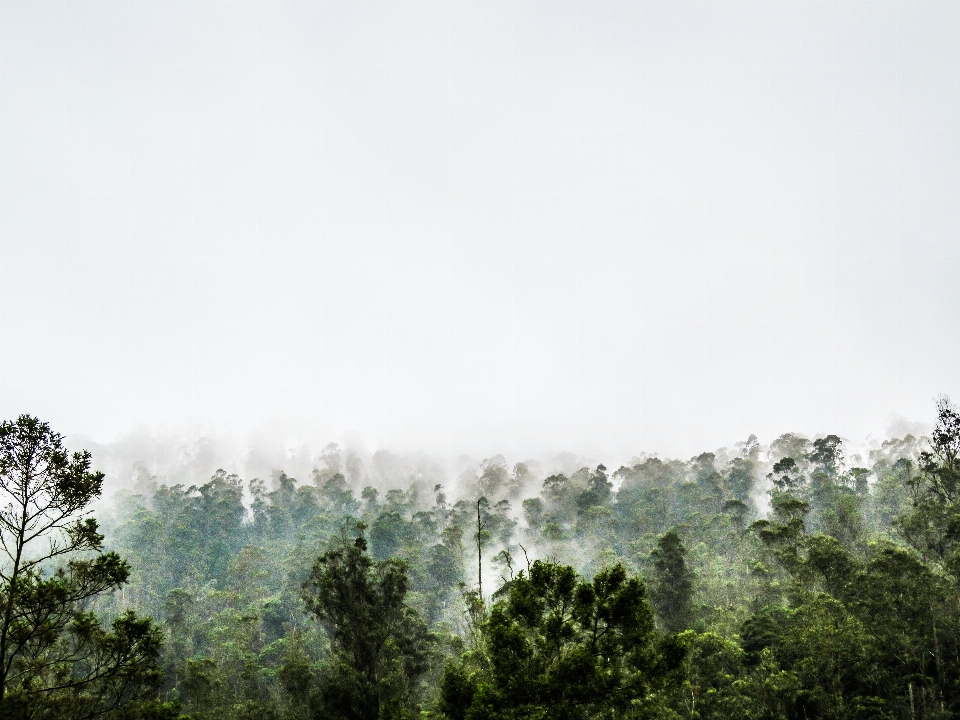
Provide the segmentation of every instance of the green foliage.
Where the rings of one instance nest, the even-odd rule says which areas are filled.
[[[653,560],[653,575],[651,587],[651,598],[658,617],[668,632],[677,632],[687,628],[692,620],[692,609],[691,604],[693,579],[685,561],[685,550],[677,530],[671,529],[658,540],[656,549],[650,554]]]
[[[568,454],[547,468],[533,461],[512,465],[496,454],[461,471],[454,498],[442,492],[443,472],[421,462],[377,452],[369,473],[356,455],[332,445],[325,448],[310,482],[303,484],[282,472],[247,483],[222,471],[198,486],[172,485],[126,500],[110,541],[130,562],[125,602],[164,621],[163,699],[181,704],[194,720],[248,717],[283,720],[335,717],[570,718],[861,719],[932,720],[960,715],[960,415],[943,399],[933,438],[895,437],[870,451],[868,461],[850,454],[839,436],[782,435],[765,448],[755,439],[685,460],[640,457],[608,476],[605,466],[579,467]],[[365,539],[343,540],[359,520],[369,527],[370,554]],[[136,712],[171,713],[173,706],[152,702]],[[59,583],[77,583],[67,563]],[[77,541],[100,531],[76,526]]]
[[[333,663],[319,676],[316,694],[318,707],[325,717],[363,720],[408,717],[416,710],[421,690],[419,680],[429,669],[432,639],[425,624],[405,601],[409,583],[406,564],[394,559],[373,562],[367,554],[367,543],[361,534],[352,544],[345,543],[319,557],[303,589],[307,610],[322,622],[330,635]]]
[[[599,572],[591,582],[581,578],[570,567],[535,560],[528,577],[523,571],[503,588],[481,629],[482,645],[465,665],[449,667],[441,684],[441,710],[455,720],[512,717],[584,718],[607,712],[622,713],[669,687],[683,658],[682,646],[656,633],[642,580],[628,576],[621,564]]]
[[[745,692],[745,681],[744,651],[739,644],[714,633],[698,633],[686,630],[678,639],[686,651],[683,683],[674,701],[675,710],[683,717],[691,717],[720,720],[724,718],[748,717],[753,693]]]
[[[103,538],[87,507],[101,492],[103,474],[90,471],[91,456],[85,452],[70,455],[62,448],[62,437],[36,418],[21,415],[16,421],[0,423],[0,656],[0,715],[6,718],[90,718],[110,714],[164,715],[173,709],[151,702],[162,677],[158,664],[163,637],[151,621],[127,610],[107,624],[88,607],[100,596],[123,587],[129,577],[129,566],[114,552],[103,553]]]

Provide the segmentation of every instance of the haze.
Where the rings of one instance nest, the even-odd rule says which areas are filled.
[[[756,435],[767,441],[786,431],[862,438],[885,432],[896,417],[932,422],[937,393],[959,395],[960,339],[960,4],[953,2],[172,2],[2,2],[0,17],[0,415],[37,414],[58,430],[108,441],[136,428],[193,427],[243,433],[270,427],[288,436],[402,450],[520,454],[549,451],[693,453]]]

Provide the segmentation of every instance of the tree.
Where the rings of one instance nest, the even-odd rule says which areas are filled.
[[[747,457],[736,457],[731,460],[725,480],[725,484],[727,491],[732,498],[749,507],[751,503],[750,496],[754,486],[757,462]]]
[[[384,560],[399,555],[411,529],[411,525],[398,511],[386,509],[373,520],[370,532],[370,537],[374,557],[379,560]]]
[[[308,580],[303,584],[303,596],[308,610],[324,624],[330,635],[333,664],[321,679],[317,701],[323,716],[360,720],[402,717],[413,709],[419,693],[419,681],[429,668],[432,638],[420,617],[405,601],[409,583],[406,563],[394,558],[375,562],[369,557],[365,538],[360,534],[351,545],[346,542],[319,557]]]
[[[452,549],[443,544],[438,543],[426,549],[426,573],[428,580],[427,604],[429,620],[434,621],[440,618],[442,611],[458,586],[463,580],[463,570],[460,560]]]
[[[842,439],[835,435],[828,435],[823,438],[814,441],[812,450],[808,453],[807,458],[814,468],[814,472],[821,472],[832,477],[838,475],[843,463]]]
[[[925,555],[946,567],[956,578],[960,579],[960,496],[960,413],[945,396],[938,400],[938,420],[930,441],[930,449],[920,454],[919,465],[920,474],[907,479],[911,492],[912,511],[897,520],[898,529],[908,542]]]
[[[778,461],[773,466],[773,471],[768,477],[772,482],[775,489],[779,492],[791,494],[802,494],[805,489],[805,481],[800,472],[796,461],[791,457],[785,457]]]
[[[87,607],[96,597],[119,588],[128,580],[129,566],[115,552],[103,553],[103,538],[87,506],[101,493],[103,474],[90,471],[90,452],[69,453],[62,447],[62,437],[36,418],[24,415],[0,425],[0,643],[0,716],[7,718],[91,718],[151,698],[161,679],[158,663],[162,634],[149,620],[126,611],[107,626]]]
[[[692,614],[691,602],[692,598],[692,574],[685,563],[685,549],[676,530],[672,529],[662,536],[651,554],[654,564],[654,575],[651,591],[651,599],[663,626],[670,632],[678,632],[687,628],[691,622]]]
[[[448,667],[441,682],[440,710],[452,720],[496,718],[546,718],[573,719],[604,716],[650,701],[657,693],[674,684],[683,656],[682,646],[656,632],[642,580],[628,576],[621,564],[602,571],[591,581],[580,578],[571,567],[538,560],[501,588],[481,630],[482,642],[476,653],[462,665]]]
[[[878,697],[876,642],[863,625],[841,602],[826,594],[817,594],[789,613],[776,651],[782,666],[795,672],[800,681],[799,704],[803,711],[797,716],[836,719],[854,717],[883,718],[883,700]]]
[[[744,692],[744,651],[737,643],[710,632],[699,634],[689,630],[680,634],[678,638],[684,645],[687,651],[684,664],[686,673],[675,704],[683,717],[707,720],[748,717],[749,702]]]

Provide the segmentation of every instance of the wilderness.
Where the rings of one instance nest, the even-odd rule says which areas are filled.
[[[547,464],[488,457],[449,479],[435,459],[376,452],[368,468],[355,452],[327,445],[310,477],[292,478],[279,469],[264,481],[218,471],[204,484],[185,486],[174,477],[149,477],[103,501],[103,477],[89,451],[68,452],[61,436],[39,419],[24,415],[0,427],[3,556],[0,595],[0,709],[4,718],[382,719],[621,718],[919,719],[955,717],[960,703],[960,412],[941,397],[932,434],[886,439],[863,456],[848,453],[841,437],[785,434],[763,446],[756,438],[686,460],[645,456],[612,471],[601,464],[543,475]]]
[[[0,0],[0,720],[943,720],[960,716],[960,409],[960,259],[960,1],[568,0]]]

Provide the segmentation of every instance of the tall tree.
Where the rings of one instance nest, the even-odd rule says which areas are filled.
[[[375,563],[367,553],[366,539],[361,535],[351,544],[346,542],[319,557],[303,587],[303,596],[308,610],[325,625],[330,635],[334,664],[321,679],[316,704],[323,717],[363,720],[402,717],[414,708],[419,692],[419,680],[428,669],[432,638],[415,610],[405,602],[409,582],[406,564],[393,558]]]
[[[689,627],[692,617],[692,574],[687,567],[685,559],[686,552],[676,529],[671,529],[659,539],[657,546],[651,553],[654,565],[651,599],[658,616],[665,629],[671,632],[678,632]]]
[[[158,663],[162,634],[149,620],[126,611],[108,627],[87,607],[93,598],[121,587],[127,580],[130,568],[116,553],[103,553],[103,538],[87,506],[101,493],[104,474],[90,471],[91,457],[87,451],[70,454],[62,446],[62,437],[38,419],[26,415],[0,424],[0,604],[0,716],[7,718],[86,718],[100,716],[149,698],[160,682]]]

